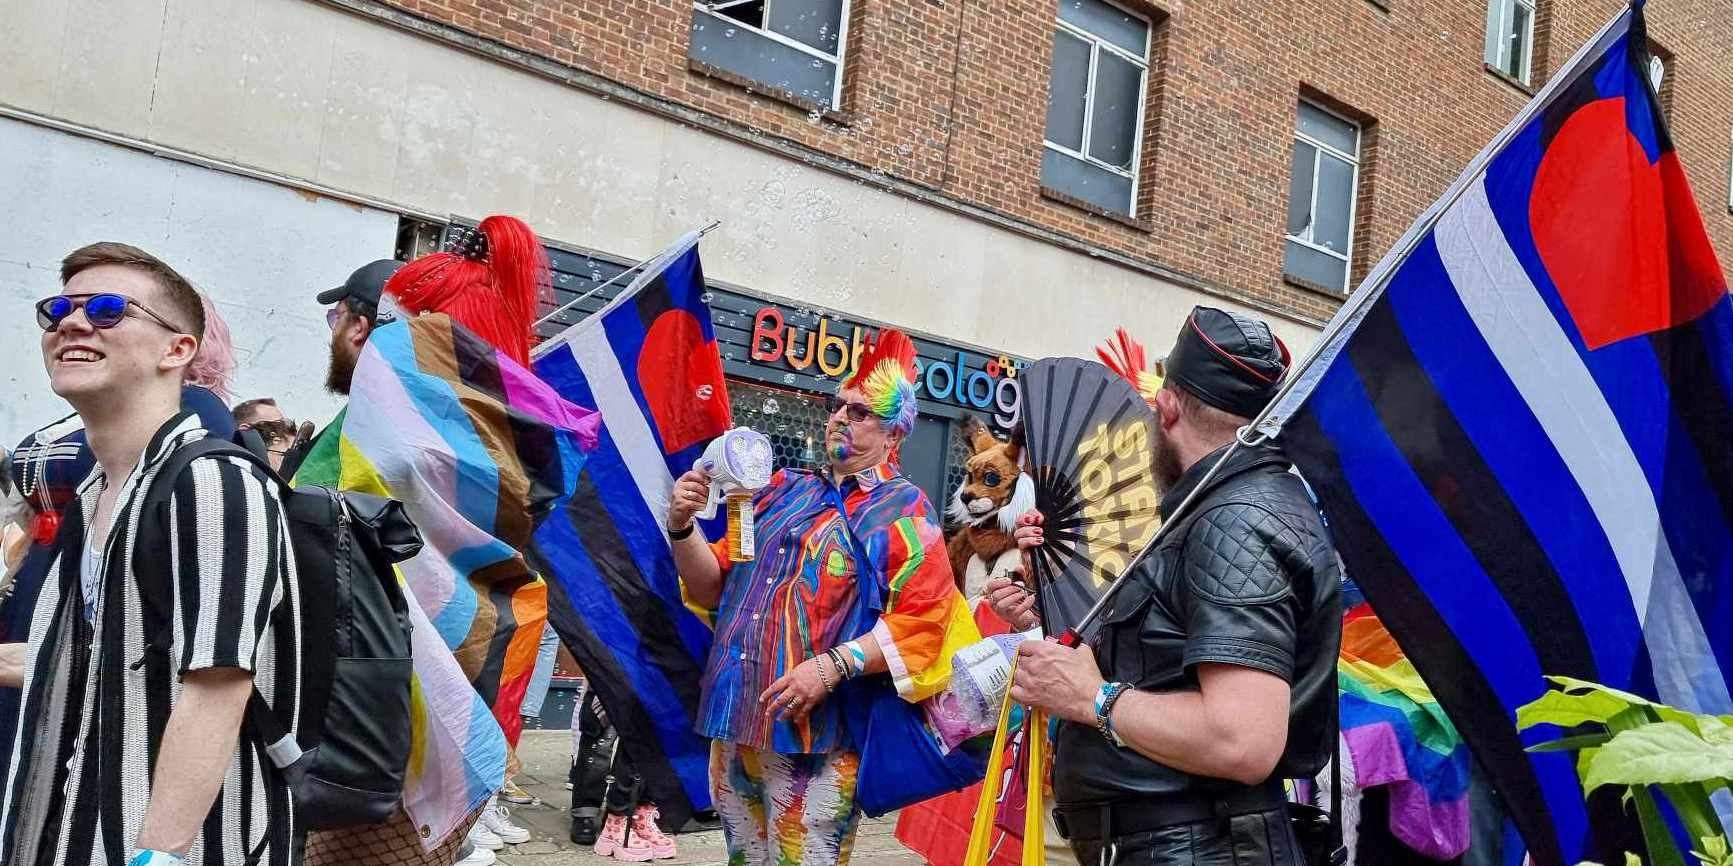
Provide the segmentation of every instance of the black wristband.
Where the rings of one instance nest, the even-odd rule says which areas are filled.
[[[680,541],[692,535],[695,529],[695,522],[688,524],[685,528],[677,530],[673,529],[668,529],[668,536],[671,541]]]

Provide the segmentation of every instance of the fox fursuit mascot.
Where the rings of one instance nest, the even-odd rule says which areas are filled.
[[[1020,464],[1023,448],[1020,430],[1014,433],[1010,442],[999,442],[979,419],[970,418],[960,433],[973,452],[965,464],[965,477],[947,510],[948,516],[957,529],[947,544],[954,575],[972,608],[979,601],[989,578],[1007,575],[1019,567],[1020,557],[1012,536],[1017,518],[1035,506],[1034,480],[1023,473]]]

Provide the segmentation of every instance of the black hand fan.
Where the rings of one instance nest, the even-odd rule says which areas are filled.
[[[1047,634],[1059,635],[1076,626],[1104,588],[1122,574],[1157,531],[1159,499],[1153,469],[1158,424],[1153,411],[1128,381],[1097,362],[1073,358],[1039,360],[1024,373],[1024,430],[1030,471],[1035,485],[1037,507],[1045,518],[1045,543],[1031,551],[1031,568],[1041,621]]]

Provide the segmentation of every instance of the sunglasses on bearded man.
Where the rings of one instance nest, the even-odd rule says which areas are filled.
[[[831,395],[826,398],[826,409],[828,416],[834,417],[839,411],[847,409],[847,420],[851,423],[862,423],[870,417],[877,417],[869,405],[863,402],[847,400],[838,395]]]

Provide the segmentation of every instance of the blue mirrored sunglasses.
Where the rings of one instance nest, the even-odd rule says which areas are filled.
[[[86,319],[93,328],[106,329],[115,327],[126,317],[129,308],[138,310],[173,333],[187,333],[163,317],[131,298],[116,293],[100,293],[87,295],[58,295],[43,299],[36,304],[37,322],[45,332],[55,330],[65,318],[82,308]]]

